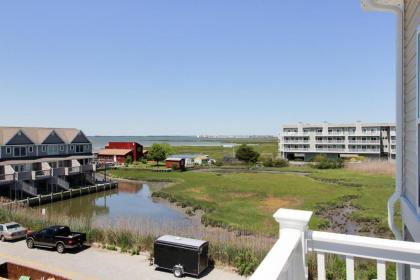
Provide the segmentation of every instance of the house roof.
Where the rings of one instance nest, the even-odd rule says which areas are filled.
[[[124,156],[133,151],[129,150],[131,149],[104,149],[100,151],[99,151],[98,155],[109,155]]]
[[[183,160],[183,158],[173,157],[169,157],[171,158],[166,158],[165,161],[179,161]]]
[[[49,135],[54,132],[64,143],[69,144],[81,133],[81,130],[73,128],[53,128],[31,127],[0,127],[0,145],[5,145],[14,137],[19,133],[17,132],[22,132],[32,143],[38,145],[42,144]]]

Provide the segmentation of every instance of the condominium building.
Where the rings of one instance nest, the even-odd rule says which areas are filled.
[[[396,133],[394,124],[384,123],[366,123],[358,122],[351,124],[333,124],[325,122],[320,124],[311,124],[301,123],[290,125],[284,125],[279,136],[279,155],[287,159],[300,159],[309,160],[318,154],[324,154],[331,158],[340,157],[355,157],[360,156],[382,158],[395,158],[396,146]]]
[[[60,191],[87,185],[94,185],[96,167],[92,162],[92,144],[81,130],[65,128],[40,128],[18,127],[0,127],[0,196],[4,196],[12,198],[21,198]]]

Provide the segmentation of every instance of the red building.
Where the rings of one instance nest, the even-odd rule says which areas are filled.
[[[141,144],[134,142],[109,142],[107,146],[104,148],[107,150],[112,149],[116,149],[131,150],[132,154],[132,157],[133,161],[137,161],[141,159],[144,155],[143,147]]]
[[[131,156],[132,159],[133,157],[133,152],[129,149],[102,149],[98,154],[98,161],[100,162],[107,163],[111,163],[124,164],[126,161],[127,157]]]
[[[167,158],[165,161],[165,166],[168,168],[173,168],[175,166],[179,169],[185,169],[185,159],[181,158]]]

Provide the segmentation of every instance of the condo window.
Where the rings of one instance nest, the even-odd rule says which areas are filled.
[[[64,151],[64,145],[60,145],[60,151]]]
[[[74,149],[74,145],[71,145],[70,148],[71,151],[75,150]]]
[[[28,146],[28,151],[29,153],[33,153],[33,148],[31,145],[29,148]]]
[[[43,153],[47,152],[47,146],[43,145],[42,148],[42,152],[45,152]]]
[[[26,147],[14,147],[13,154],[14,157],[24,157],[28,154],[27,153]]]
[[[6,154],[11,154],[12,150],[12,148],[11,147],[7,147],[6,150]]]

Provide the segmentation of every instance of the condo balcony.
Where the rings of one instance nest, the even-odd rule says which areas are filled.
[[[275,220],[280,224],[280,237],[250,279],[255,280],[289,280],[308,279],[307,258],[309,254],[316,254],[317,280],[327,280],[326,269],[326,255],[338,255],[346,262],[346,280],[355,280],[355,258],[377,261],[377,280],[385,280],[387,275],[386,270],[387,263],[397,263],[397,273],[402,279],[402,269],[404,265],[408,271],[411,279],[420,279],[420,243],[375,238],[308,230],[308,224],[312,215],[312,211],[305,211],[285,209],[279,209],[274,215]]]

